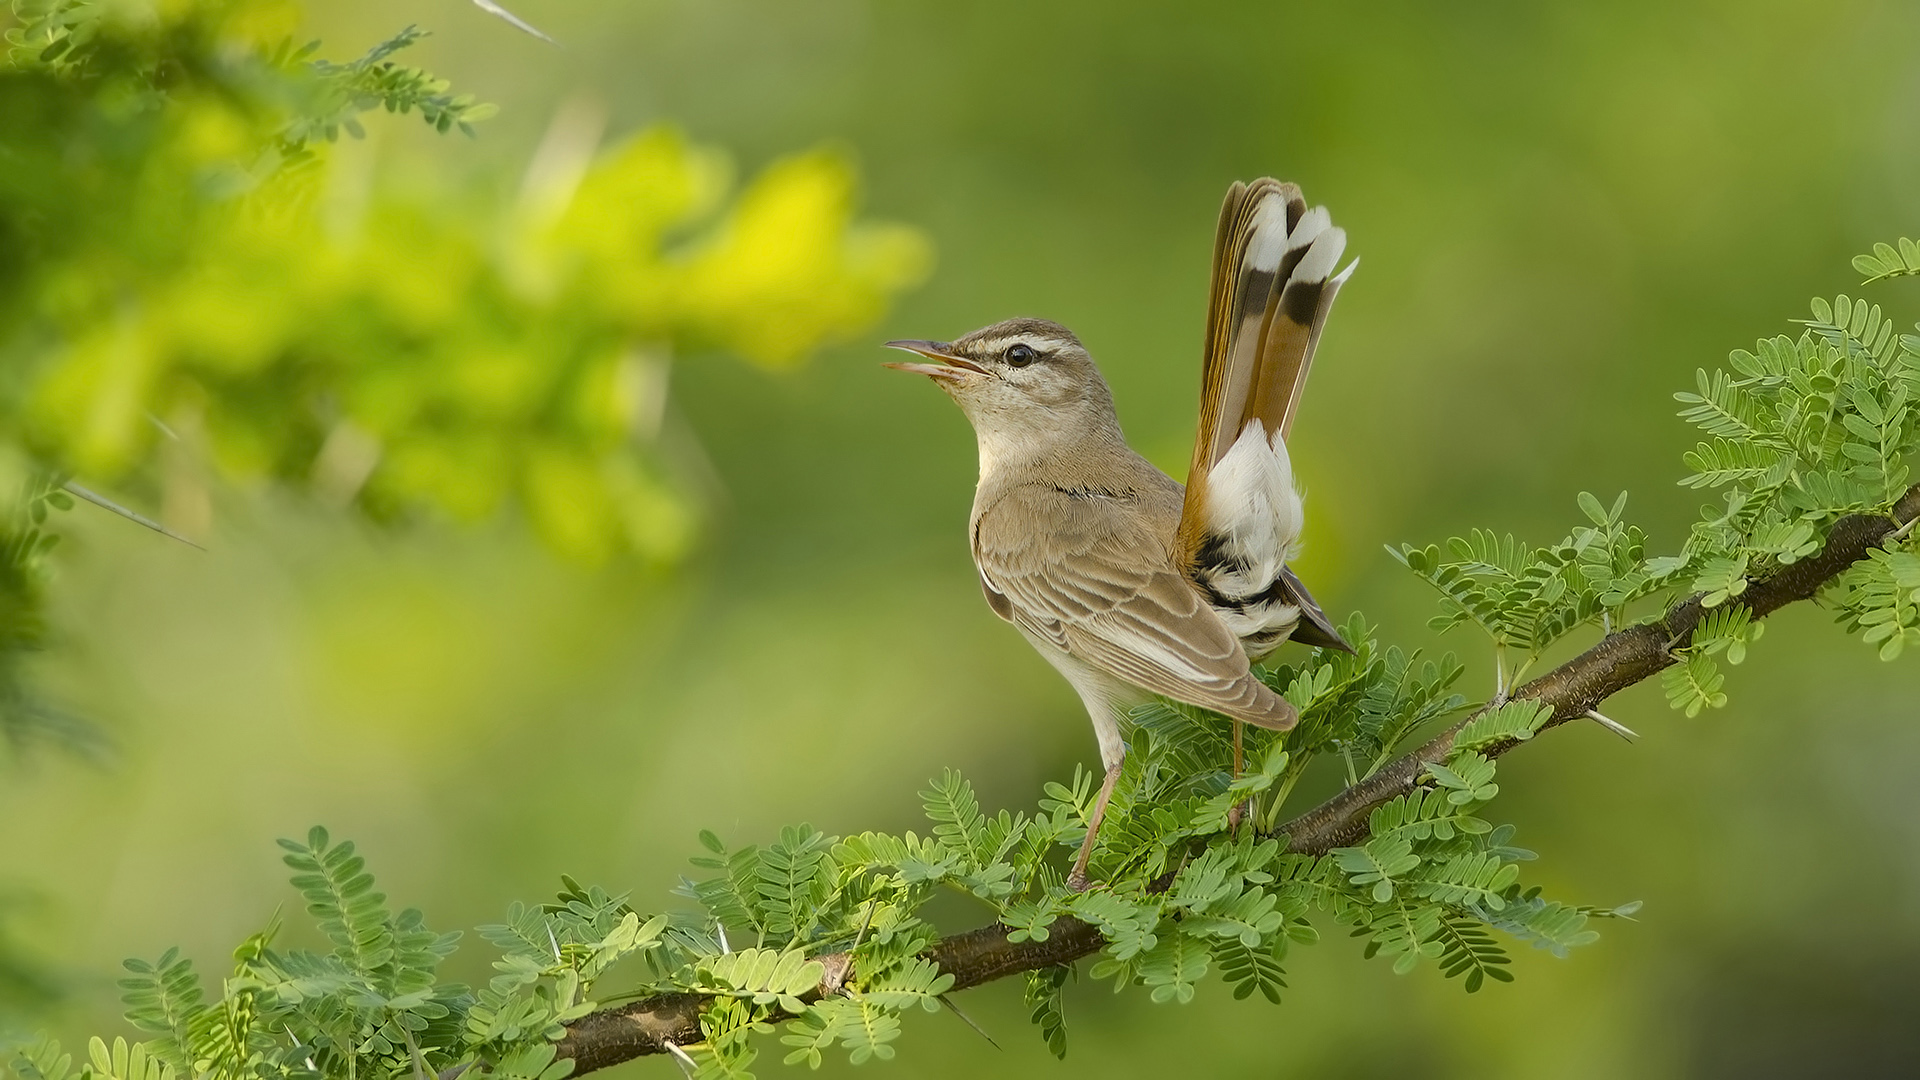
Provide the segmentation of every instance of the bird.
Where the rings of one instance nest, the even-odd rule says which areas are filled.
[[[1228,188],[1215,237],[1197,436],[1185,486],[1129,448],[1108,385],[1082,340],[1059,323],[1037,318],[1009,318],[948,341],[917,339],[886,342],[921,358],[885,366],[928,377],[959,405],[977,436],[979,478],[968,526],[980,586],[992,611],[1015,627],[1072,684],[1092,719],[1105,773],[1068,885],[1084,890],[1093,843],[1126,756],[1121,716],[1130,706],[1155,695],[1225,715],[1235,721],[1236,774],[1242,723],[1285,732],[1300,719],[1294,706],[1258,678],[1251,667],[1286,641],[1352,651],[1289,565],[1298,550],[1304,513],[1286,442],[1312,359],[1335,298],[1358,261],[1335,273],[1347,240],[1324,207],[1309,208],[1297,185],[1264,178]]]

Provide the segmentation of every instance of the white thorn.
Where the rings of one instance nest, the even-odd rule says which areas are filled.
[[[716,935],[723,954],[730,954],[731,950],[725,930],[722,921],[716,920]]]
[[[311,1071],[318,1073],[319,1069],[310,1054],[305,1056],[305,1063]],[[283,1023],[283,1028],[288,1035],[289,1039],[297,1044],[299,1040],[291,1030],[290,1026]]]
[[[66,492],[177,541],[199,550],[206,550],[203,546],[173,531],[165,526],[73,482],[66,482],[62,486]]]
[[[1585,715],[1629,742],[1639,737],[1637,733],[1595,710],[1589,709]]]
[[[546,927],[549,936],[550,942],[554,957],[557,962],[562,960],[562,952],[550,923]]]
[[[173,441],[180,441],[179,435],[157,416],[149,412],[145,414],[147,420],[159,431]]]
[[[552,44],[555,40],[492,0],[473,0],[474,5],[487,13],[499,18],[525,33]]]
[[[1000,1045],[977,1023],[952,1002],[950,995],[943,994],[938,996],[939,1001],[958,1018],[996,1050],[1001,1050]]]
[[[687,1076],[692,1077],[698,1071],[699,1065],[689,1055],[672,1041],[662,1039],[662,1045],[678,1062]]]

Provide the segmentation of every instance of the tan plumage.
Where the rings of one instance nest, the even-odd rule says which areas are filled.
[[[1005,479],[980,487],[974,514],[974,555],[986,588],[1005,602],[996,605],[1044,651],[1059,650],[1129,685],[1266,727],[1290,727],[1295,717],[1289,705],[1254,676],[1242,645],[1175,566],[1170,543],[1178,525],[1179,486],[1129,451],[1103,463],[1104,482],[1099,492]],[[1096,690],[1110,710],[1123,695],[1104,685]]]
[[[1288,729],[1299,719],[1295,708],[1252,674],[1251,663],[1292,634],[1312,644],[1346,647],[1285,564],[1298,539],[1302,511],[1284,441],[1327,312],[1346,274],[1330,275],[1345,243],[1322,209],[1308,210],[1296,187],[1264,179],[1229,190],[1217,235],[1203,377],[1202,412],[1188,488],[1166,476],[1127,446],[1098,366],[1071,331],[1045,320],[1015,318],[948,342],[889,342],[937,362],[891,365],[932,377],[966,411],[979,443],[980,475],[970,525],[973,552],[986,598],[1073,684],[1089,710],[1108,771],[1095,824],[1124,757],[1118,713],[1145,694],[1156,694],[1267,728]],[[1075,873],[1082,876],[1093,836],[1091,829]]]

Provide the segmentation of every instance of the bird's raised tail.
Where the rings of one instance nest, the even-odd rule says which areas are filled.
[[[1297,186],[1263,178],[1250,184],[1235,183],[1224,201],[1216,238],[1206,340],[1200,422],[1179,530],[1189,577],[1240,637],[1250,656],[1260,657],[1289,637],[1307,644],[1349,648],[1285,564],[1301,531],[1301,503],[1294,487],[1285,442],[1328,312],[1354,265],[1334,274],[1347,239],[1322,206],[1309,209]]]

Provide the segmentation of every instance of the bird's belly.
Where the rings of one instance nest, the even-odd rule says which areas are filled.
[[[1070,684],[1082,699],[1094,727],[1104,766],[1111,768],[1122,760],[1125,750],[1118,717],[1130,707],[1151,697],[1148,693],[1087,663],[1056,645],[1053,641],[1019,626],[1021,633],[1033,646]]]

